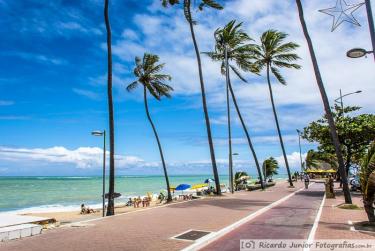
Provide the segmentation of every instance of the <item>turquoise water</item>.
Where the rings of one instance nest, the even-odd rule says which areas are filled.
[[[0,212],[12,211],[23,212],[35,212],[62,211],[77,210],[82,202],[95,207],[100,207],[102,190],[102,177],[0,177]],[[163,176],[121,176],[116,178],[115,183],[115,191],[123,195],[115,201],[119,202],[125,202],[128,196],[146,195],[147,192],[158,193],[165,188],[165,180]],[[208,175],[185,175],[183,176],[170,176],[170,181],[171,185],[176,186],[181,183],[194,184],[203,183],[204,180],[211,177]],[[228,176],[220,176],[220,181],[223,185],[228,183]]]

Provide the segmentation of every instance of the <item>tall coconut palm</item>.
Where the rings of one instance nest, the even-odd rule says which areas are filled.
[[[105,23],[107,34],[107,63],[108,67],[107,78],[107,90],[108,100],[109,122],[109,137],[110,149],[109,162],[110,166],[109,171],[110,172],[109,177],[109,191],[107,211],[106,215],[109,216],[114,215],[114,200],[115,170],[114,153],[115,149],[114,134],[114,111],[113,107],[112,86],[112,61],[111,38],[111,30],[108,11],[109,7],[109,0],[105,0],[104,11]]]
[[[314,70],[316,81],[320,91],[324,107],[330,130],[331,137],[335,150],[338,162],[340,175],[342,180],[345,200],[346,203],[351,204],[352,202],[348,184],[343,157],[341,150],[338,136],[335,123],[332,115],[329,102],[320,72],[318,64],[312,42],[307,27],[304,17],[302,4],[300,0],[296,0],[297,7],[298,9],[300,22],[303,30],[303,32],[307,42]]]
[[[206,99],[206,94],[203,76],[202,64],[201,63],[200,53],[195,35],[194,26],[196,23],[192,16],[191,9],[191,0],[183,0],[183,5],[184,15],[189,25],[191,35],[195,51],[197,61],[201,91],[203,108],[204,112],[208,140],[211,160],[215,182],[216,190],[218,195],[221,195],[221,191],[219,178],[216,161],[214,148],[208,111]],[[201,0],[197,8],[201,11],[207,7],[213,8],[219,10],[224,8],[213,0]],[[181,2],[178,0],[162,0],[162,4],[164,7],[176,5]]]
[[[131,91],[135,90],[139,85],[143,86],[143,94],[146,114],[155,136],[159,150],[164,172],[167,188],[168,194],[167,198],[167,202],[171,202],[172,200],[168,175],[165,161],[162,148],[158,134],[149,112],[147,94],[151,94],[155,98],[160,101],[163,96],[170,98],[171,96],[170,94],[173,88],[163,82],[167,80],[171,81],[171,76],[169,75],[159,73],[163,68],[165,64],[158,64],[160,58],[156,55],[145,53],[142,59],[138,57],[135,58],[135,62],[134,75],[138,79],[127,86],[127,91]]]
[[[236,24],[236,20],[232,20],[223,28],[217,29],[214,34],[216,42],[215,47],[215,51],[211,52],[205,52],[212,60],[221,62],[221,73],[226,76],[227,92],[227,103],[228,125],[229,136],[230,135],[230,114],[228,92],[228,88],[244,131],[251,151],[254,158],[260,181],[263,181],[262,177],[261,168],[255,151],[248,131],[240,110],[231,84],[230,73],[230,68],[242,81],[247,82],[245,78],[241,74],[239,69],[228,62],[234,62],[238,68],[255,73],[258,74],[258,69],[250,61],[255,58],[252,55],[252,47],[254,46],[248,44],[252,39],[241,29],[242,23]],[[229,165],[231,169],[231,160],[232,156],[231,151],[231,141],[229,137]],[[261,182],[262,189],[265,189],[263,182]]]
[[[291,175],[281,132],[273,96],[273,94],[270,77],[271,72],[281,84],[286,85],[286,82],[284,78],[281,74],[278,68],[288,68],[301,69],[300,65],[294,63],[292,62],[300,58],[298,55],[294,53],[294,50],[299,47],[296,43],[291,42],[283,43],[288,34],[274,30],[268,30],[262,34],[261,39],[261,44],[254,46],[254,54],[257,58],[255,63],[260,70],[266,68],[267,78],[271,102],[276,125],[286,167],[288,174],[289,182],[290,186],[293,186]]]

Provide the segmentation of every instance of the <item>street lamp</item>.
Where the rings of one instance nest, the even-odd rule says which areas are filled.
[[[234,193],[234,189],[233,178],[234,180],[233,173],[233,166],[234,168],[233,160],[234,159],[230,158],[230,163],[229,178],[229,184],[231,192],[232,193]],[[229,156],[237,156],[240,154],[236,153],[233,153]]]
[[[301,146],[301,131],[298,129],[296,129],[297,133],[298,133],[299,141],[299,146],[300,160],[301,168],[301,172],[303,172],[303,163],[302,159]]]
[[[374,51],[368,51],[362,48],[354,48],[350,50],[346,53],[347,57],[352,58],[358,58],[368,55],[366,54],[374,53]]]
[[[338,103],[340,99],[341,110],[342,108],[342,113],[344,113],[343,97],[348,96],[354,94],[358,94],[362,92],[361,90],[357,90],[359,91],[349,93],[342,95],[342,92],[340,88],[340,97],[336,98],[334,101]]]
[[[375,59],[375,36],[374,23],[370,0],[365,0],[365,4],[366,8],[368,23],[370,35],[372,47],[372,51],[366,51],[365,49],[359,48],[355,48],[347,52],[347,56],[351,58],[359,58],[365,56],[366,54],[373,53],[374,57],[374,61]]]
[[[102,179],[103,178],[102,182],[103,186],[102,193],[102,217],[105,217],[105,176],[106,152],[106,131],[104,130],[102,131],[93,131],[91,134],[94,136],[103,136],[103,175]]]

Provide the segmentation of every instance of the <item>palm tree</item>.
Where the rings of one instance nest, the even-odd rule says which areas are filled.
[[[364,207],[366,212],[368,216],[368,220],[371,222],[375,222],[374,207],[373,207],[375,196],[375,141],[369,146],[367,154],[364,157],[361,164],[360,175],[361,191],[362,189]]]
[[[317,153],[314,150],[310,149],[307,153],[305,160],[306,166],[307,168],[311,168],[314,167],[314,168],[319,166],[319,161],[317,157]]]
[[[236,191],[239,190],[241,184],[245,184],[243,183],[246,182],[246,180],[250,179],[249,174],[248,176],[247,172],[241,171],[237,172],[236,172],[234,176],[234,182]]]
[[[235,24],[236,20],[232,20],[223,28],[217,29],[214,34],[216,42],[215,51],[211,52],[205,52],[212,60],[221,62],[221,73],[226,75],[227,95],[228,130],[230,135],[231,130],[230,127],[230,116],[229,101],[228,88],[244,131],[257,168],[258,174],[260,181],[263,181],[260,165],[256,154],[247,128],[242,116],[231,84],[229,67],[242,81],[247,82],[241,75],[239,70],[233,65],[228,63],[230,61],[234,61],[238,68],[258,74],[257,68],[250,62],[254,58],[252,55],[252,45],[247,44],[251,39],[241,28],[242,23]],[[231,141],[229,136],[229,161],[230,171],[232,166]],[[260,183],[263,190],[265,188],[263,182]]]
[[[300,65],[291,63],[296,60],[300,57],[292,51],[299,47],[297,44],[292,42],[284,43],[283,42],[287,35],[286,33],[281,32],[274,30],[268,30],[262,34],[261,39],[261,45],[254,45],[254,54],[257,59],[255,63],[259,68],[260,70],[266,67],[267,79],[272,107],[277,129],[278,134],[288,175],[290,186],[293,186],[291,175],[283,141],[279,124],[273,96],[272,88],[270,78],[270,70],[272,73],[281,84],[286,85],[286,81],[281,74],[278,68],[288,68],[301,69]]]
[[[216,191],[218,195],[221,195],[221,191],[219,178],[216,161],[213,142],[211,128],[206,100],[205,86],[204,84],[202,67],[201,62],[200,54],[198,46],[195,35],[194,26],[197,22],[193,20],[191,12],[191,0],[183,0],[183,8],[185,17],[189,25],[190,30],[196,56],[198,67],[199,76],[201,91],[203,108],[204,112],[208,140],[213,171],[215,181]],[[208,7],[220,10],[224,8],[213,0],[201,0],[198,8],[202,11],[206,7]],[[181,2],[178,0],[162,0],[162,4],[165,8],[169,5],[173,6]]]
[[[316,81],[320,91],[325,111],[326,116],[328,121],[332,142],[334,146],[338,162],[340,175],[342,180],[345,200],[346,204],[352,204],[352,202],[348,184],[343,157],[341,150],[338,136],[335,123],[331,111],[330,106],[321,75],[313,46],[312,41],[309,34],[306,23],[304,19],[303,8],[300,0],[296,0],[296,2],[299,14],[299,17],[303,31],[305,37],[307,42],[314,70]]]
[[[168,175],[165,161],[161,145],[158,134],[149,112],[147,97],[147,93],[149,93],[155,98],[160,101],[163,96],[169,98],[171,97],[170,92],[174,90],[172,87],[164,83],[165,80],[171,80],[171,76],[164,74],[160,74],[160,72],[163,68],[165,64],[158,64],[160,58],[156,55],[145,53],[142,59],[138,57],[135,58],[135,62],[136,66],[134,69],[134,74],[136,77],[138,79],[127,86],[127,91],[132,91],[136,89],[139,85],[143,85],[143,91],[145,108],[146,114],[155,136],[158,146],[163,167],[167,188],[168,194],[167,198],[167,202],[171,202],[172,200]]]
[[[107,81],[108,108],[109,112],[109,137],[110,149],[109,162],[110,166],[109,183],[109,191],[107,211],[106,215],[109,216],[114,215],[114,200],[115,170],[114,153],[115,149],[114,136],[114,111],[113,107],[112,86],[112,61],[111,38],[111,30],[108,12],[109,4],[109,0],[105,0],[104,11],[105,23],[107,34],[107,54],[108,52],[107,61],[108,66]]]
[[[263,165],[262,165],[265,178],[266,181],[268,177],[272,177],[273,175],[277,175],[278,173],[277,168],[278,170],[279,166],[277,160],[272,157],[268,158],[269,159],[264,160]]]

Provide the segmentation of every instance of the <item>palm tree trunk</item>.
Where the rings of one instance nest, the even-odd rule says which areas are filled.
[[[112,92],[112,63],[111,40],[111,29],[109,21],[108,10],[109,0],[105,0],[105,5],[104,12],[105,22],[107,33],[107,54],[108,52],[107,61],[108,66],[107,81],[108,108],[109,114],[109,135],[110,153],[109,160],[110,164],[109,185],[109,191],[107,211],[107,216],[114,215],[114,184],[115,174],[114,151],[115,151],[114,144],[114,114]]]
[[[150,115],[148,107],[147,94],[147,90],[145,85],[144,87],[144,101],[146,114],[149,121],[153,130],[155,137],[157,141],[158,146],[162,162],[164,173],[165,178],[167,187],[167,191],[168,195],[167,196],[167,202],[171,202],[172,200],[172,196],[171,196],[169,179],[168,177],[167,170],[163,153],[161,145],[158,134],[155,127]]]
[[[339,166],[339,170],[341,177],[345,199],[346,204],[352,204],[352,202],[348,184],[347,177],[345,171],[343,156],[341,151],[340,144],[336,128],[333,117],[331,111],[329,101],[325,89],[321,76],[315,53],[311,39],[309,34],[307,28],[304,18],[303,12],[303,8],[300,0],[295,0],[298,8],[299,16],[304,35],[307,41],[308,46],[315,74],[317,84],[319,88],[324,106],[325,111],[329,126],[330,129],[331,139],[334,146]]]
[[[232,156],[233,158],[232,149],[232,145],[231,126],[230,105],[229,86],[229,72],[228,61],[227,52],[227,48],[225,45],[225,57],[226,77],[226,92],[227,112],[228,132],[228,141],[229,151],[228,155],[229,165],[229,176],[230,182],[229,182],[231,193],[235,192],[234,191],[234,187],[233,182],[234,182],[233,177],[233,161]]]
[[[272,88],[270,80],[270,66],[268,62],[267,67],[267,78],[270,95],[271,102],[275,120],[277,128],[278,135],[279,137],[280,143],[282,150],[285,163],[288,175],[289,182],[290,186],[293,186],[292,180],[291,176],[288,162],[287,158],[283,141],[279,124],[273,96]]]
[[[206,125],[208,141],[209,143],[210,154],[212,165],[215,182],[216,187],[217,195],[221,195],[221,191],[219,177],[217,168],[215,155],[212,136],[211,131],[210,123],[207,106],[206,99],[205,88],[204,83],[201,63],[200,54],[196,40],[195,35],[191,14],[191,5],[190,7],[191,1],[189,0],[184,0],[184,5],[187,11],[190,18],[189,23],[190,30],[193,42],[197,60],[199,75],[202,99],[204,113]]]
[[[248,131],[243,119],[238,105],[234,93],[231,83],[230,79],[230,75],[229,77],[229,88],[231,93],[232,99],[236,109],[238,116],[240,120],[247,139],[250,149],[254,158],[254,159],[259,177],[261,182],[261,185],[262,189],[265,189],[260,165],[255,151],[253,145]]]

